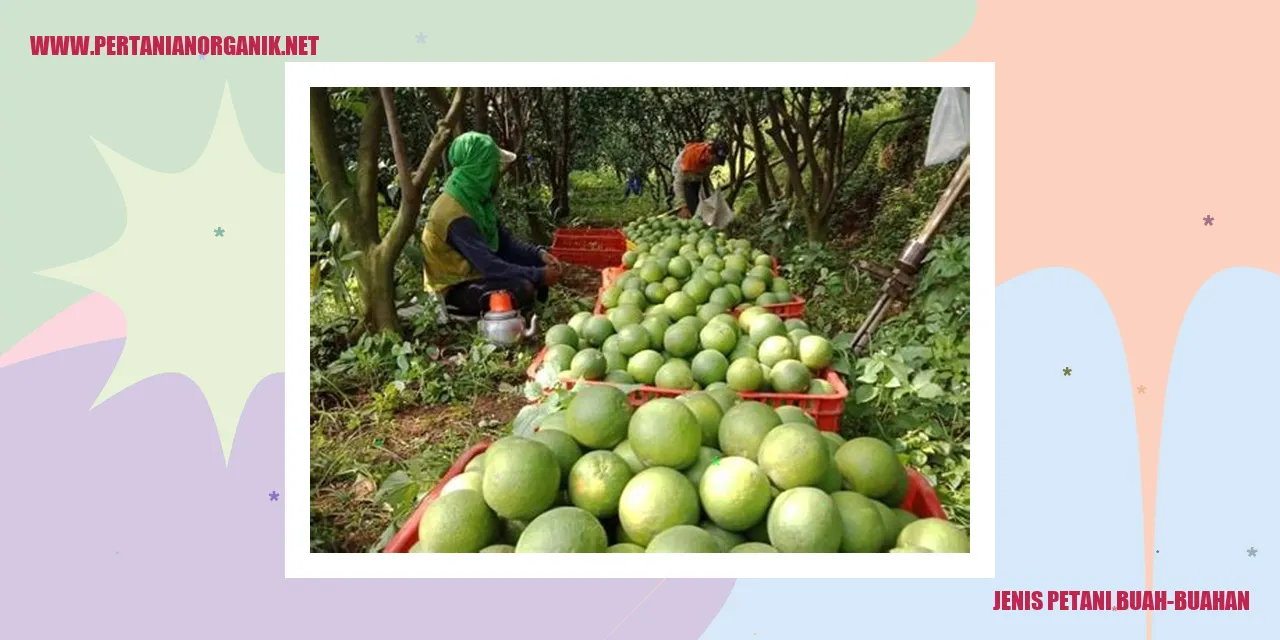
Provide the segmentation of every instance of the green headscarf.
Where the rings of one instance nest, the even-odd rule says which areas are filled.
[[[492,197],[492,188],[498,178],[499,161],[499,149],[491,136],[477,132],[466,132],[452,142],[448,154],[448,160],[452,169],[443,190],[459,202],[475,222],[490,249],[496,251],[499,244],[497,218]]]

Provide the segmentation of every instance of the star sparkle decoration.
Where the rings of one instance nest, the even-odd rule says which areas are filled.
[[[220,107],[205,149],[193,165],[177,173],[160,172],[140,165],[93,140],[118,185],[125,203],[126,225],[121,237],[103,251],[80,261],[46,270],[42,274],[98,291],[119,306],[128,325],[122,353],[94,405],[136,383],[157,374],[178,373],[190,378],[203,392],[216,425],[225,458],[229,456],[232,439],[247,398],[263,378],[283,370],[283,235],[283,175],[263,168],[249,150],[238,123],[229,86],[224,86]],[[238,231],[213,243],[190,241],[224,225]],[[227,249],[234,249],[235,260],[228,260]]]

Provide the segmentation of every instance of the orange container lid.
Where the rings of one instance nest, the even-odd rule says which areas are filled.
[[[489,310],[492,312],[504,312],[512,310],[512,302],[510,294],[506,291],[500,291],[492,292],[489,298]]]

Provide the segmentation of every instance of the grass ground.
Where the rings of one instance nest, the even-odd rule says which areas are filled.
[[[403,350],[355,346],[350,351],[366,373],[351,391],[318,385],[313,371],[312,448],[312,550],[320,552],[362,552],[379,550],[420,499],[460,454],[475,443],[501,435],[528,399],[524,395],[525,372],[537,347],[531,344],[508,350],[489,349],[471,327],[451,326],[441,328],[427,322],[418,324],[407,368],[397,366]],[[925,189],[917,199],[908,189],[895,192],[884,202],[886,233],[853,241],[853,236],[834,238],[820,246],[808,245],[758,215],[734,225],[736,232],[783,256],[794,290],[810,298],[806,318],[828,336],[855,329],[879,288],[870,275],[856,268],[857,252],[873,258],[876,246],[889,258],[902,246],[898,228],[909,230],[914,219],[926,214],[936,195]],[[665,203],[646,195],[623,200],[623,186],[610,174],[574,174],[571,195],[572,225],[618,227],[635,218],[661,210]],[[599,272],[585,268],[570,271],[539,314],[544,327],[567,320],[576,312],[593,308],[599,285]],[[953,470],[956,456],[935,454],[938,444],[928,440],[924,461]],[[846,411],[845,430],[856,434],[867,425]],[[942,471],[962,480],[967,495],[967,435],[963,470]]]
[[[474,444],[500,436],[527,401],[523,391],[526,370],[537,348],[533,344],[486,354],[472,327],[454,327],[430,336],[416,347],[419,353],[435,347],[444,366],[438,376],[451,394],[444,402],[427,402],[420,398],[391,398],[387,392],[369,389],[344,396],[333,392],[313,396],[311,452],[311,531],[313,552],[363,552],[379,549],[422,494],[429,490],[459,455]],[[571,269],[539,316],[542,323],[564,322],[575,312],[592,307],[601,282],[597,270]]]

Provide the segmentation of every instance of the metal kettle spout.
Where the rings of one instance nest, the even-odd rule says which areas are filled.
[[[536,314],[531,316],[529,326],[523,333],[524,338],[529,339],[533,338],[537,334],[538,326],[538,318]]]

